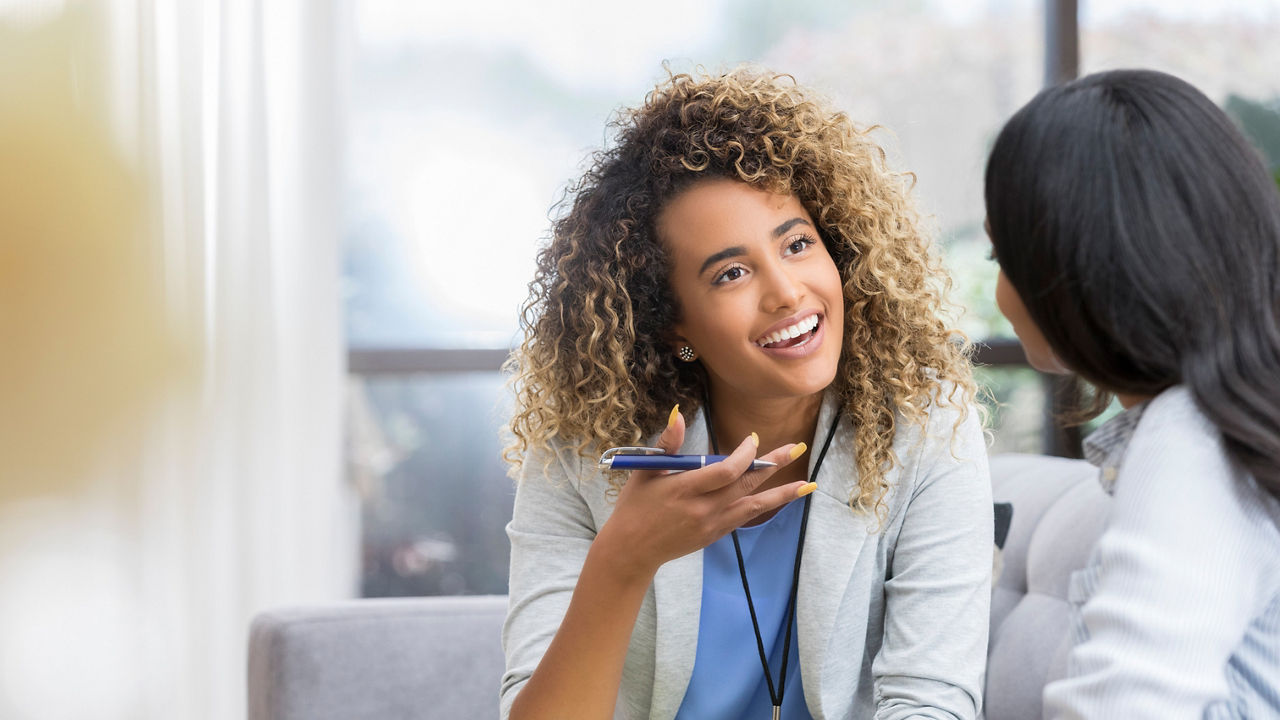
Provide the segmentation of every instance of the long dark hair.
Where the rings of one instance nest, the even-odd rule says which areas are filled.
[[[1280,496],[1280,195],[1257,153],[1220,109],[1190,84],[1161,72],[1119,69],[1044,90],[1010,119],[997,139],[987,165],[985,183],[986,210],[997,261],[1056,354],[1081,377],[1107,391],[1151,396],[1175,384],[1187,385],[1199,407],[1221,431],[1228,454],[1275,498]]]

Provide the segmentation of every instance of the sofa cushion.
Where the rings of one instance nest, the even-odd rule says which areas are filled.
[[[1071,608],[1068,599],[1068,584],[1074,571],[1083,567],[1105,524],[1110,499],[1097,483],[1097,469],[1084,461],[1033,455],[998,455],[990,460],[995,501],[1013,503],[1012,521],[1003,552],[1003,569],[993,589],[985,713],[987,720],[1038,718],[1042,712],[1041,693],[1046,682],[1064,676]]]

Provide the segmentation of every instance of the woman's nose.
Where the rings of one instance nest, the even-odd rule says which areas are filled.
[[[804,286],[795,272],[783,264],[779,264],[765,271],[766,290],[762,299],[766,311],[775,311],[781,309],[797,308],[804,297]]]

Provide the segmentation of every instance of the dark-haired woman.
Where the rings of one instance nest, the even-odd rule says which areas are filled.
[[[509,455],[521,476],[511,525],[510,607],[504,634],[507,665],[501,692],[504,718],[737,719],[744,718],[973,718],[979,713],[989,610],[992,513],[984,447],[967,358],[938,314],[945,277],[930,257],[907,191],[907,177],[886,170],[881,149],[864,133],[784,78],[743,71],[708,77],[674,76],[619,120],[617,138],[573,189],[540,260],[524,317],[525,341],[514,357],[516,404]],[[605,473],[596,464],[606,447],[653,444],[669,452],[728,454],[728,460],[683,473]],[[757,455],[777,468],[748,470]]]
[[[997,297],[1034,366],[1049,372],[1071,372],[1119,399],[1125,409],[1086,439],[1086,456],[1101,468],[1101,483],[1115,497],[1108,523],[1085,569],[1073,576],[1068,597],[1076,605],[1066,675],[1045,688],[1045,713],[1049,718],[1280,718],[1280,195],[1257,155],[1224,113],[1195,88],[1172,76],[1150,71],[1112,71],[1044,90],[1007,123],[990,154],[985,187],[988,229],[1000,269]]]

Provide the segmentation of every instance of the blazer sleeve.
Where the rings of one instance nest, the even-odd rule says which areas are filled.
[[[877,719],[928,718],[976,718],[980,712],[988,638],[992,557],[994,536],[992,494],[985,446],[979,414],[971,405],[958,427],[959,409],[934,407],[919,448],[911,494],[886,573],[884,636],[872,665]]]
[[[502,637],[505,656],[505,670],[501,684],[501,717],[506,720],[515,697],[531,675],[549,646],[565,614],[589,549],[597,531],[591,511],[579,490],[581,464],[564,454],[547,464],[544,456],[531,456],[524,465],[517,488],[512,520],[506,527],[511,546],[509,582],[509,606]]]

